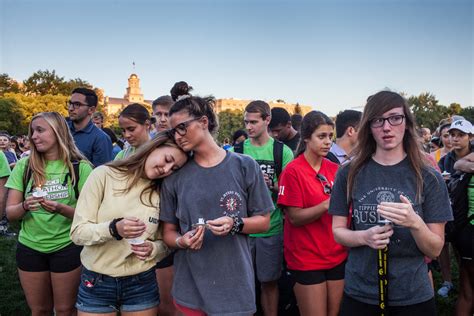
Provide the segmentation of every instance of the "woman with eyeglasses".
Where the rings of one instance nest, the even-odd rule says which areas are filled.
[[[332,193],[329,209],[329,213],[333,215],[333,230],[336,241],[350,250],[346,265],[344,294],[339,315],[435,315],[436,311],[433,288],[430,282],[425,257],[435,258],[439,255],[444,243],[444,225],[453,218],[446,187],[440,173],[435,170],[422,152],[415,128],[415,119],[405,99],[399,94],[388,91],[382,91],[368,98],[359,127],[358,143],[354,160],[338,172]]]
[[[193,158],[182,169],[164,180],[161,192],[161,215],[160,220],[164,222],[164,239],[168,246],[176,249],[174,264],[175,271],[172,293],[177,308],[186,315],[251,315],[256,312],[254,275],[248,237],[249,233],[259,233],[268,230],[270,221],[270,211],[274,208],[259,165],[248,156],[227,152],[216,143],[212,135],[217,129],[217,119],[213,109],[214,101],[212,97],[201,98],[189,95],[190,87],[184,82],[178,82],[170,92],[176,102],[170,109],[171,134],[175,137],[176,142],[185,152],[193,152]]]
[[[319,111],[311,111],[303,117],[301,129],[301,138],[296,153],[296,158],[287,165],[280,178],[278,204],[282,206],[285,213],[284,232],[284,255],[290,273],[295,282],[294,292],[298,302],[298,307],[301,315],[337,315],[343,292],[344,278],[344,265],[347,255],[345,248],[335,242],[332,232],[332,216],[328,214],[329,201],[333,182],[339,166],[325,158],[330,149],[334,133],[334,125],[331,119]]]
[[[118,119],[120,128],[122,129],[123,136],[130,146],[120,151],[113,160],[123,159],[135,153],[136,149],[150,140],[151,117],[149,112],[143,105],[136,103],[132,103],[125,107],[119,115]]]
[[[56,315],[75,315],[76,311],[74,305],[80,280],[80,254],[82,247],[75,245],[71,240],[69,233],[76,206],[78,195],[92,170],[92,166],[80,152],[76,146],[65,120],[58,112],[45,112],[36,115],[32,118],[29,128],[29,139],[31,139],[31,154],[26,158],[20,159],[13,171],[6,185],[9,189],[6,212],[9,220],[21,220],[21,227],[18,240],[16,258],[20,281],[29,307],[33,315],[52,315],[54,310]]]
[[[161,234],[159,199],[161,181],[184,165],[188,157],[175,143],[167,132],[161,132],[151,141],[143,145],[132,155],[125,159],[115,161],[95,169],[86,183],[76,208],[71,230],[71,238],[76,244],[85,246],[80,256],[83,266],[76,306],[80,315],[115,314],[118,310],[123,315],[156,315],[160,301],[154,265],[169,253]]]

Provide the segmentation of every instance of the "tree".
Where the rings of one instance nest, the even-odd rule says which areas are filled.
[[[59,94],[68,95],[70,95],[73,90],[80,87],[84,87],[92,89],[94,87],[86,81],[79,78],[74,78],[76,79],[70,79],[69,81],[65,82],[61,85],[59,90]],[[100,90],[98,89],[93,89],[95,90]]]
[[[460,104],[456,103],[451,103],[449,107],[448,108],[448,112],[451,116],[453,115],[457,115],[461,112],[462,108]]]
[[[416,118],[416,121],[419,126],[426,127],[430,128],[432,130],[436,129],[441,119],[445,118],[449,116],[448,110],[445,106],[437,104],[439,102],[433,94],[426,92],[427,93],[422,93],[418,96],[412,96],[408,99],[408,103],[412,110]]]
[[[59,94],[61,89],[65,85],[64,77],[60,77],[56,75],[55,70],[51,72],[47,70],[43,71],[39,70],[34,73],[27,79],[23,82],[24,84],[25,94],[30,95],[44,95],[48,94],[55,95]]]
[[[13,92],[11,93],[16,93],[20,92],[20,88],[19,84],[5,73],[1,74],[0,75],[0,96],[2,96],[6,93]]]
[[[82,87],[93,88],[93,86],[86,81],[79,78],[71,79],[67,81],[62,77],[58,76],[55,71],[44,70],[39,70],[34,73],[27,79],[23,82],[24,86],[25,94],[30,95],[45,95],[49,94],[54,95],[69,95],[74,89],[78,87]]]
[[[460,112],[459,111],[459,115],[463,116],[463,117],[471,122],[474,122],[474,107],[470,106],[468,107],[462,108]]]
[[[27,133],[27,124],[25,124],[23,117],[18,104],[15,99],[7,98],[0,98],[0,130],[6,131],[12,135],[19,135]]]
[[[219,129],[217,137],[217,142],[222,143],[225,138],[231,139],[233,134],[236,130],[245,128],[243,121],[243,110],[226,110],[219,113],[218,114],[219,125]]]
[[[30,122],[32,117],[38,113],[43,112],[49,112],[53,111],[57,112],[66,117],[68,114],[66,103],[68,96],[60,95],[49,95],[31,96],[20,94],[7,93],[4,97],[6,99],[14,100],[20,113],[22,114],[22,125],[27,127]]]

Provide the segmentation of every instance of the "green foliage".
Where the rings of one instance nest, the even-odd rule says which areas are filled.
[[[60,94],[65,95],[69,95],[74,88],[81,87],[85,87],[92,88],[92,86],[86,81],[79,78],[73,79],[66,81],[63,77],[59,77],[55,72],[55,70],[51,71],[47,70],[38,70],[22,83],[24,83],[24,93],[28,95],[58,95]]]
[[[245,128],[243,121],[243,111],[239,110],[230,111],[232,110],[226,110],[219,113],[218,114],[219,125],[219,129],[217,137],[217,142],[222,143],[225,138],[231,139],[233,134],[236,130]]]
[[[0,130],[5,131],[12,135],[18,135],[25,134],[27,130],[27,125],[24,124],[24,118],[22,113],[20,110],[18,102],[12,98],[0,98]]]
[[[456,103],[451,103],[449,107],[448,108],[448,113],[451,115],[458,115],[462,110],[462,108],[460,104]]]
[[[11,93],[16,93],[20,92],[20,88],[18,83],[8,76],[8,74],[4,73],[0,75],[0,96],[2,96],[6,93],[13,92]]]
[[[66,117],[68,114],[66,103],[68,96],[62,95],[50,95],[30,96],[17,93],[8,93],[3,96],[5,97],[0,97],[0,102],[2,101],[12,105],[9,107],[6,106],[1,110],[0,123],[4,121],[12,122],[11,126],[6,130],[13,135],[16,135],[20,133],[26,133],[27,129],[32,117],[36,114],[42,112],[50,112],[54,111],[59,113]],[[20,115],[20,121],[16,122],[11,118],[16,118]]]
[[[15,253],[17,241],[16,238],[0,236],[0,241],[0,315],[14,315],[16,316],[31,315],[31,312],[26,302],[19,280],[15,257]],[[19,222],[14,222],[10,224],[10,230],[17,233],[19,229]]]
[[[473,106],[469,106],[462,109],[459,113],[459,115],[463,116],[463,117],[471,122],[474,122],[474,108]]]
[[[414,114],[418,125],[423,127],[427,127],[432,130],[436,129],[441,119],[449,117],[449,112],[447,107],[437,104],[439,102],[433,94],[426,92],[427,93],[422,93],[418,96],[412,96],[408,99],[408,103]]]

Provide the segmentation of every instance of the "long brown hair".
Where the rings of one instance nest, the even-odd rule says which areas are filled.
[[[347,185],[347,198],[350,202],[352,198],[352,190],[355,184],[355,178],[360,171],[369,161],[375,152],[377,146],[371,130],[370,124],[373,119],[380,117],[386,112],[396,108],[403,108],[406,126],[403,141],[403,148],[407,155],[408,159],[416,178],[416,183],[417,187],[416,198],[419,201],[421,197],[423,186],[422,170],[428,166],[428,162],[425,157],[417,140],[416,126],[415,119],[405,99],[400,95],[396,93],[388,91],[381,91],[374,95],[369,97],[363,113],[359,127],[358,138],[358,143],[355,149],[355,157],[349,166],[348,180]]]
[[[143,178],[147,178],[145,172],[145,163],[150,154],[156,149],[162,146],[166,146],[180,149],[176,144],[168,131],[160,132],[151,140],[139,147],[136,152],[125,159],[115,161],[105,164],[116,171],[117,171],[122,178],[127,181],[127,188],[121,191],[121,193],[125,194]],[[144,205],[148,205],[143,202],[143,195],[147,192],[149,193],[148,198],[149,206],[153,206],[152,198],[155,191],[158,192],[162,179],[151,179],[150,183],[142,192],[140,196],[140,200]]]
[[[76,180],[72,161],[88,161],[86,157],[80,152],[76,145],[65,120],[58,112],[43,112],[34,116],[31,121],[29,127],[28,137],[31,141],[33,135],[32,124],[37,118],[43,118],[52,129],[53,130],[58,148],[58,159],[64,162],[68,169],[72,180],[72,183],[75,184]],[[44,154],[37,151],[36,147],[32,141],[31,152],[28,159],[28,168],[31,170],[33,179],[35,185],[44,185],[47,177],[45,171],[46,160]]]
[[[295,156],[296,157],[302,154],[306,149],[306,144],[305,140],[310,139],[315,130],[319,128],[322,125],[329,125],[334,127],[333,121],[325,114],[319,111],[311,111],[304,116],[302,123],[300,132],[301,136],[297,148]]]

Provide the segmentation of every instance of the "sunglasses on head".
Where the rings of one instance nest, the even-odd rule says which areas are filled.
[[[316,177],[320,182],[323,187],[324,192],[326,195],[330,195],[332,192],[332,187],[330,183],[324,175],[320,174],[316,174]]]

